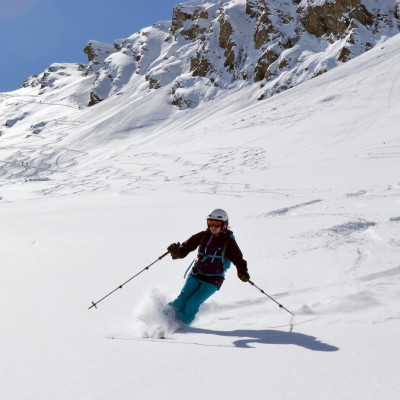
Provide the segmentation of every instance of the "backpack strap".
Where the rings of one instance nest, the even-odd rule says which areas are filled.
[[[234,240],[235,240],[235,238],[233,234],[232,234],[228,236],[225,241],[222,249],[222,261],[223,265],[224,265],[226,261],[225,256],[225,254],[226,248],[231,238]]]
[[[188,272],[191,268],[194,263],[197,259],[196,257],[191,263],[185,272],[183,279],[184,278],[185,280]]]
[[[201,252],[201,249],[205,243],[206,241],[207,234],[207,230],[205,230],[200,243],[198,247],[198,251],[197,258],[199,259],[201,255],[200,250]]]

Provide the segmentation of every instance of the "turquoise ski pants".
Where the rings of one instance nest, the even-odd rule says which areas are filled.
[[[200,280],[190,275],[186,280],[186,281],[178,297],[169,304],[176,309],[178,318],[186,324],[190,324],[194,319],[196,314],[199,310],[200,305],[218,290],[217,286]]]

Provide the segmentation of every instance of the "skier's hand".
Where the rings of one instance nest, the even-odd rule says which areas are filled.
[[[180,243],[178,242],[176,243],[174,243],[167,247],[168,252],[171,254],[172,259],[176,259],[180,258]]]
[[[237,274],[240,280],[244,282],[248,282],[250,280],[250,276],[248,272],[246,271],[238,271]]]

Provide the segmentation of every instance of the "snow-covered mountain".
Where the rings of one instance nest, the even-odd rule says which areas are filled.
[[[235,75],[245,63],[239,65],[234,45],[234,70],[222,65],[228,60],[220,46],[220,69],[193,78],[188,55],[202,44],[184,37],[192,34],[194,8],[204,6],[209,12],[217,2],[189,2],[174,9],[192,17],[182,17],[182,23],[159,23],[126,40],[118,41],[120,48],[93,43],[86,49],[91,60],[90,65],[54,64],[45,76],[30,79],[23,89],[0,95],[0,298],[1,322],[0,398],[5,400],[205,399],[398,400],[400,375],[397,365],[400,352],[400,35],[396,31],[395,2],[379,2],[380,12],[373,13],[374,2],[354,3],[348,15],[353,18],[354,32],[366,39],[366,31],[361,26],[375,26],[370,43],[377,43],[368,52],[362,52],[362,40],[348,50],[363,53],[346,61],[329,63],[328,72],[269,97],[268,84],[290,72],[283,69],[274,77],[265,76],[261,81]],[[252,280],[294,314],[294,318],[253,287],[238,280],[232,266],[221,290],[204,304],[192,326],[173,334],[160,318],[160,308],[179,293],[184,281],[182,278],[194,255],[183,260],[163,259],[93,309],[87,310],[96,301],[162,255],[171,242],[182,241],[205,227],[205,214],[219,206],[228,211],[233,231],[248,263]],[[328,36],[303,31],[298,50],[304,61],[347,53],[340,45],[328,44]],[[221,2],[225,18],[233,28],[255,17],[262,1],[244,10],[244,20],[234,11],[246,2]],[[325,16],[339,2],[299,2],[303,12],[295,14],[304,28],[312,12],[324,10]],[[199,11],[196,31],[219,41],[209,27],[218,27],[218,20]],[[160,55],[176,41],[176,51],[187,51],[187,66],[178,55],[164,72]],[[143,41],[141,57],[133,63],[127,45]],[[143,332],[150,334],[163,329],[168,339],[143,338]],[[375,25],[362,18],[366,10],[377,17]],[[170,92],[176,80],[195,80]],[[103,101],[87,105],[95,95],[106,94]],[[328,33],[336,19],[323,18]],[[104,68],[119,72],[105,80]],[[183,99],[181,104],[171,104],[177,93]],[[291,2],[280,9],[297,10]],[[198,99],[185,109],[185,99]]]
[[[159,22],[111,45],[92,41],[84,48],[90,62],[86,65],[53,65],[40,76],[31,77],[24,83],[24,87],[36,87],[41,95],[63,91],[67,84],[76,86],[69,101],[81,107],[95,104],[126,89],[134,88],[138,96],[166,86],[169,92],[168,102],[180,108],[195,107],[202,101],[214,99],[222,91],[229,89],[237,90],[244,85],[253,85],[253,99],[261,99],[295,86],[327,71],[342,63],[359,55],[399,32],[399,1],[387,0],[378,2],[367,0],[303,0],[287,1],[265,0],[192,0],[174,7],[172,21]]]
[[[2,177],[21,177],[27,179],[48,179],[53,172],[74,165],[82,152],[82,135],[92,130],[83,127],[99,124],[96,133],[107,140],[136,134],[145,135],[163,124],[170,124],[171,118],[187,118],[177,111],[206,105],[216,113],[216,103],[235,109],[243,108],[316,77],[380,44],[399,32],[399,0],[376,2],[367,0],[307,1],[244,0],[218,1],[192,0],[174,7],[172,21],[159,22],[111,45],[92,41],[85,48],[89,60],[88,64],[53,64],[43,74],[28,78],[21,89],[0,95],[0,137],[16,138],[22,147],[15,153],[8,148],[2,152],[3,166],[0,171]],[[247,101],[235,104],[235,95],[240,91]],[[44,151],[39,144],[43,138],[49,139]],[[86,138],[87,151],[94,151]],[[98,103],[106,99],[110,100],[100,108]],[[97,147],[98,141],[90,142]]]

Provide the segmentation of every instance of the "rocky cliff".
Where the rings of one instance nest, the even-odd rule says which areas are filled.
[[[82,83],[79,98],[80,106],[91,106],[129,87],[143,93],[168,87],[170,103],[180,108],[196,107],[202,100],[211,100],[225,90],[237,90],[244,85],[254,85],[254,99],[264,99],[313,78],[361,54],[399,32],[400,0],[375,1],[369,0],[213,0],[192,0],[174,7],[171,21],[162,21],[142,30],[126,39],[118,40],[112,45],[92,41],[83,49],[88,56],[88,64],[65,68],[63,73]],[[53,65],[41,75],[29,78],[24,85],[28,87],[37,87],[42,92],[57,90],[56,82],[60,77],[61,64]]]

